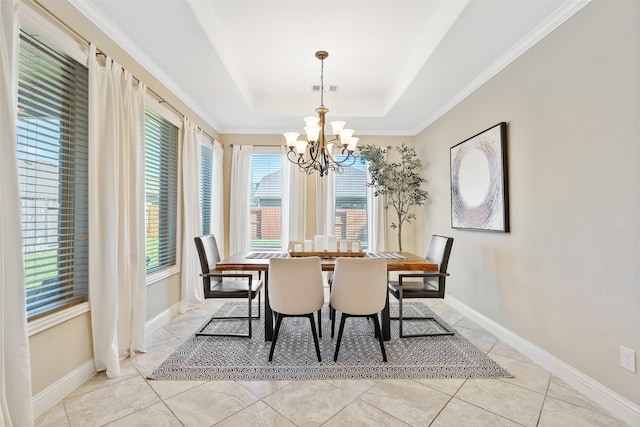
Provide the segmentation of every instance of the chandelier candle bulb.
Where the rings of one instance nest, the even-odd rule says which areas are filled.
[[[346,146],[347,145],[351,142],[352,134],[353,136],[354,130],[352,129],[342,129],[340,132],[340,140],[342,144]]]
[[[320,127],[316,125],[312,125],[304,127],[305,133],[306,131],[308,141],[310,142],[314,142],[318,141],[319,134],[320,130]]]
[[[347,147],[347,150],[351,152],[355,151],[357,143],[359,140],[359,138],[357,137],[352,137]]]
[[[295,132],[287,132],[283,134],[285,136],[287,143],[288,147],[291,148],[296,147],[296,142],[299,135],[299,133]]]
[[[301,155],[300,156],[304,155],[306,150],[307,142],[301,140],[297,140],[299,141],[296,141],[296,148],[297,154]]]
[[[337,137],[339,136],[346,123],[343,121],[332,121],[330,123],[332,127],[334,135]]]

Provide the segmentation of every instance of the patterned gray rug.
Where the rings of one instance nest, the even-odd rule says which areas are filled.
[[[452,336],[442,336],[399,339],[398,334],[398,322],[391,320],[391,340],[385,343],[388,361],[383,363],[378,340],[374,337],[372,321],[353,317],[347,320],[337,363],[332,360],[339,322],[336,322],[335,339],[331,340],[327,306],[323,310],[323,336],[320,340],[322,363],[317,360],[308,318],[284,318],[272,362],[267,362],[271,343],[264,341],[264,323],[262,319],[253,321],[253,338],[217,337],[190,337],[147,378],[161,380],[216,380],[325,379],[441,378],[486,378],[511,377],[513,376],[457,332]],[[215,322],[208,330],[241,332],[247,328],[246,321],[224,320]],[[246,315],[246,306],[240,303],[228,302],[218,311],[218,315]],[[430,328],[435,331],[440,329],[433,321],[405,321],[405,331],[412,334],[418,327],[422,331]],[[422,303],[407,303],[405,307],[406,315],[435,315]],[[397,303],[391,306],[392,317],[397,311]],[[253,311],[257,314],[257,304]]]

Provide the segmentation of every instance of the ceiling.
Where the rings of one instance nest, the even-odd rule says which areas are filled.
[[[589,0],[310,0],[71,0],[72,4],[96,24],[206,121],[219,133],[270,134],[292,131],[303,133],[303,116],[312,115],[320,103],[320,92],[311,89],[320,83],[321,62],[314,56],[317,50],[326,50],[330,54],[324,62],[324,104],[329,110],[326,121],[343,120],[360,135],[415,135],[479,87],[583,6]]]

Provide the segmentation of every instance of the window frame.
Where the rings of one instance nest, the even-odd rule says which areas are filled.
[[[27,29],[37,34],[47,43],[66,54],[84,66],[88,68],[89,44],[69,30],[53,20],[50,16],[40,9],[28,4],[22,4],[19,13],[19,27]],[[28,337],[32,336],[90,311],[90,294],[87,301],[47,312],[27,320]]]
[[[200,190],[199,192],[200,196],[201,212],[200,210],[201,220],[201,231],[202,235],[213,234],[213,205],[214,167],[215,156],[214,149],[214,141],[207,135],[204,132],[200,140],[201,158]],[[208,178],[209,190],[208,195],[203,194],[203,180],[205,169],[204,171],[203,164],[204,156],[202,156],[202,150],[208,150],[211,156],[210,165],[211,166],[209,180]],[[204,202],[208,202],[209,223],[207,225],[208,229],[205,231],[205,209]]]
[[[180,274],[181,270],[182,237],[182,210],[180,207],[182,204],[182,156],[183,124],[182,117],[177,114],[159,102],[148,93],[145,98],[145,109],[149,109],[163,118],[178,128],[177,184],[176,217],[176,259],[174,264],[146,274],[146,285],[148,286],[172,276]],[[146,168],[145,170],[145,182],[146,180]],[[145,236],[145,247],[146,245],[146,234]]]
[[[281,146],[254,146],[251,155],[252,157],[251,162],[252,175],[253,173],[253,155],[268,155],[281,156],[281,178],[280,183],[281,187],[280,200],[280,229],[279,231],[280,247],[253,247],[251,243],[251,214],[250,212],[249,227],[249,234],[250,238],[248,250],[253,251],[267,252],[274,251],[281,251],[286,249],[286,242],[283,242],[282,229],[282,215],[284,192],[284,187],[282,181],[282,175],[285,164],[284,163],[286,159],[282,152]],[[252,202],[250,202],[250,209],[253,208]],[[250,187],[249,191],[250,197],[252,192]]]
[[[365,165],[363,170],[364,174],[364,188],[363,199],[365,206],[364,212],[366,239],[366,245],[364,245],[362,240],[358,240],[359,243],[362,250],[366,250],[369,246],[369,238],[370,240],[369,231],[369,213],[371,208],[367,194],[367,170]],[[333,233],[337,235],[335,231],[339,224],[337,221],[338,215],[338,181],[343,174],[336,174],[335,180],[334,203]],[[354,154],[356,156],[354,164],[347,167],[350,167],[348,168],[355,167],[361,163],[360,157]],[[350,228],[349,227],[346,222],[344,226],[346,230]],[[355,239],[347,238],[347,240],[353,240]],[[336,157],[341,157],[341,155],[336,155]],[[343,240],[342,238],[337,240]]]

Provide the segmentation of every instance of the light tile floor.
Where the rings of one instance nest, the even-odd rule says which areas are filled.
[[[625,424],[554,376],[450,307],[444,301],[424,300],[426,304],[467,338],[515,376],[508,379],[465,379],[250,381],[147,381],[146,376],[171,354],[222,303],[209,300],[205,308],[178,316],[162,328],[147,337],[147,352],[122,362],[122,375],[110,380],[102,373],[98,374],[36,420],[35,426],[230,426],[451,426],[555,426],[570,427],[593,426],[625,426]]]

